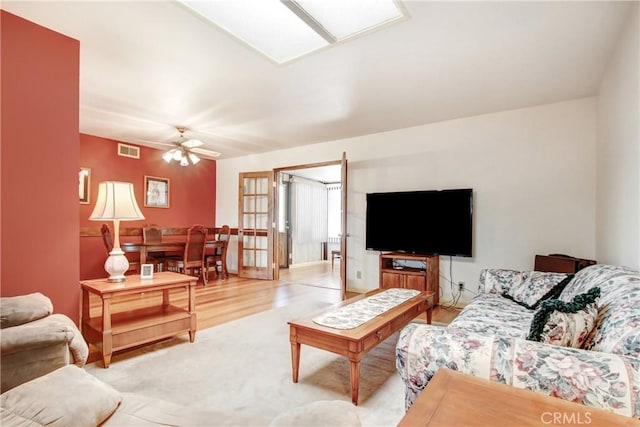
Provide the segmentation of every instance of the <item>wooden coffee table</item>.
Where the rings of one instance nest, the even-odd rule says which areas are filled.
[[[440,368],[400,422],[397,427],[417,427],[422,426],[439,427],[462,426],[517,426],[521,427],[553,425],[574,426],[640,426],[639,420],[616,414],[523,389],[513,387],[493,381],[464,374],[445,368]]]
[[[358,402],[359,380],[360,375],[359,370],[360,362],[364,354],[409,323],[421,313],[426,311],[426,320],[430,325],[434,292],[424,292],[385,312],[356,328],[344,330],[327,327],[315,323],[312,319],[326,311],[324,310],[303,318],[289,321],[292,362],[292,375],[294,384],[298,382],[301,343],[345,356],[350,360],[350,377],[352,397],[352,401],[356,406]],[[333,306],[330,310],[354,303],[359,300],[383,292],[387,289],[376,289]]]

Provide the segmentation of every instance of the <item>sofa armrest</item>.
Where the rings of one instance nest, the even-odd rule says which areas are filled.
[[[402,330],[396,348],[396,367],[406,387],[405,403],[408,409],[436,372],[442,367],[491,380],[594,407],[602,408],[627,416],[640,418],[640,400],[636,398],[640,392],[640,359],[606,353],[549,345],[517,338],[505,338],[493,335],[483,335],[458,329],[424,325],[410,324]]]
[[[482,269],[480,275],[478,289],[478,293],[490,293],[501,294],[508,290],[515,285],[519,284],[529,276],[530,272],[507,269]]]
[[[66,330],[68,338],[70,335],[69,350],[72,356],[72,363],[80,367],[84,366],[86,364],[89,354],[89,347],[82,334],[74,322],[68,317],[62,314],[54,314],[49,317],[49,321],[57,323]]]
[[[60,314],[54,314],[35,321],[16,326],[5,328],[0,331],[0,351],[2,359],[0,366],[1,388],[2,392],[59,368],[72,363],[81,366],[85,365],[88,355],[88,347],[76,325],[67,316]]]
[[[46,317],[53,313],[53,306],[51,300],[43,294],[37,292],[35,293],[11,297],[4,297],[0,298],[0,329],[16,326],[37,320]]]

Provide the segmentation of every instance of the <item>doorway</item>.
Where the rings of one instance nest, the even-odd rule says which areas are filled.
[[[318,279],[309,285],[338,289],[342,288],[341,271],[341,257],[334,255],[333,264],[331,254],[340,253],[342,229],[342,161],[334,161],[325,163],[284,167],[275,170],[277,201],[277,257],[278,273],[282,272],[282,278],[293,277],[314,277]],[[311,269],[315,271],[313,275],[305,275],[302,271]]]
[[[288,209],[279,208],[281,196],[277,184],[282,181],[279,176],[285,173],[290,175],[292,170],[303,175],[302,169],[308,172],[330,171],[335,178],[340,171],[340,215],[341,233],[340,238],[339,278],[341,297],[346,298],[347,238],[347,170],[348,162],[344,151],[341,160],[279,168],[263,172],[240,172],[238,223],[238,277],[258,277],[273,280],[279,279],[281,257],[289,258],[292,245],[287,236],[289,224],[286,223]],[[324,244],[328,245],[328,238],[324,235]],[[283,230],[284,237],[280,237],[278,230]],[[280,245],[281,240],[288,240],[286,244]],[[335,183],[339,182],[336,178],[330,180]],[[287,260],[287,265],[291,266],[291,262]],[[307,216],[313,216],[313,211]]]

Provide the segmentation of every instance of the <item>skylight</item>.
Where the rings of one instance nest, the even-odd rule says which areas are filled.
[[[193,10],[277,63],[282,64],[330,45],[404,18],[404,14],[395,0],[208,0],[178,0]]]

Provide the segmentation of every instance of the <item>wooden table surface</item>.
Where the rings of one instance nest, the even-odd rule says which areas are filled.
[[[82,294],[81,315],[81,331],[87,342],[101,346],[104,367],[108,368],[114,351],[128,348],[187,332],[192,343],[195,339],[196,330],[195,289],[197,278],[173,272],[154,273],[153,279],[141,279],[140,275],[129,275],[124,282],[110,282],[106,279],[85,280],[80,282]],[[112,314],[111,302],[114,297],[152,292],[162,292],[162,305],[139,308],[122,313]],[[186,309],[170,304],[170,290],[186,288],[188,305]],[[102,311],[100,317],[91,317],[89,293],[101,298]]]
[[[155,252],[167,252],[182,251],[183,253],[186,244],[186,240],[167,240],[165,241],[152,243],[132,242],[122,242],[120,245],[123,252],[130,253],[138,252],[140,256],[140,264],[145,264],[148,254]],[[221,247],[224,245],[225,241],[207,240],[205,243],[205,249]]]
[[[375,317],[369,321],[355,328],[349,329],[339,329],[328,327],[315,323],[312,319],[323,312],[354,303],[359,300],[387,290],[388,289],[377,289],[344,301],[337,305],[302,318],[289,321],[292,362],[292,378],[294,383],[298,382],[301,343],[344,356],[350,359],[350,374],[352,398],[352,402],[357,405],[358,399],[360,373],[359,369],[360,361],[364,354],[417,317],[421,313],[426,312],[427,323],[431,323],[431,317],[433,302],[433,292],[423,292],[408,300]]]
[[[498,426],[502,427],[551,426],[592,426],[596,427],[613,426],[640,426],[640,420],[616,414],[523,389],[513,387],[493,381],[464,374],[441,367],[399,423],[397,427],[409,427],[428,426],[433,427],[472,426],[485,427]]]

